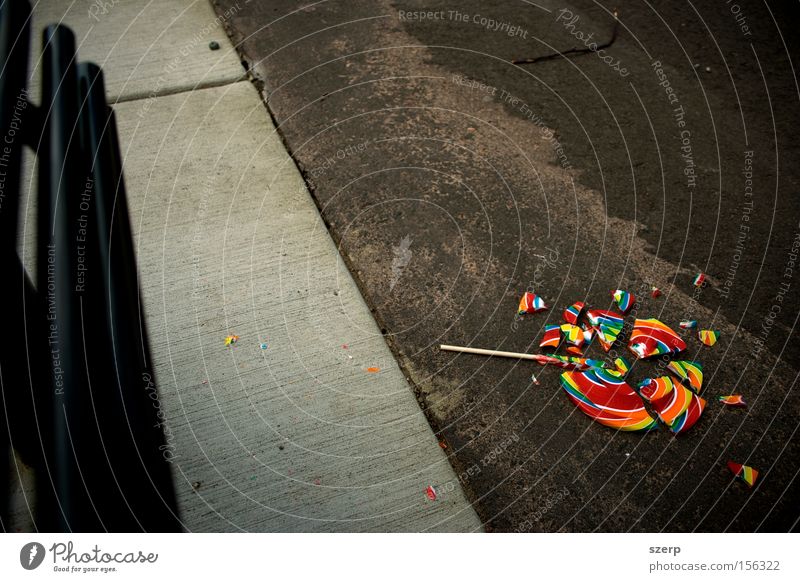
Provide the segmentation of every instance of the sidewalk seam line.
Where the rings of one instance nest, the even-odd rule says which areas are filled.
[[[227,79],[227,80],[212,81],[201,85],[197,85],[189,88],[180,88],[166,89],[153,94],[153,92],[147,93],[138,92],[119,97],[113,96],[109,99],[109,104],[114,105],[120,103],[126,103],[174,95],[212,88],[216,88],[248,81],[247,73],[243,73],[242,76],[234,80]]]

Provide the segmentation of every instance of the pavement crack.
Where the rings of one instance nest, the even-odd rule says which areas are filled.
[[[528,64],[532,64],[564,57],[595,53],[610,47],[614,44],[618,36],[619,24],[618,15],[616,11],[613,13],[614,19],[614,24],[610,38],[605,44],[597,45],[593,48],[587,48],[579,49],[573,48],[563,52],[558,51],[554,53],[532,58],[514,59],[510,63],[518,65]]]

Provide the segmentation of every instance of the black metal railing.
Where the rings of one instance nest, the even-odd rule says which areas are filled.
[[[11,448],[34,470],[36,486],[34,523],[37,531],[180,531],[180,526],[149,347],[142,308],[114,114],[106,102],[102,71],[94,64],[77,62],[74,34],[65,26],[49,26],[44,30],[40,105],[36,107],[26,94],[31,10],[27,1],[4,1],[0,9],[0,242],[0,396],[0,489],[2,529],[8,530],[8,471],[14,465],[6,455]],[[35,282],[30,278],[18,254],[22,148],[29,147],[36,153],[38,170]]]

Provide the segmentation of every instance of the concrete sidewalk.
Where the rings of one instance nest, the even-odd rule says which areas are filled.
[[[255,88],[249,82],[222,27],[225,17],[215,15],[205,0],[108,3],[104,14],[88,12],[89,3],[75,3],[67,14],[54,0],[37,4],[34,30],[60,19],[77,33],[80,60],[94,60],[105,69],[109,98],[115,99],[145,307],[163,409],[169,418],[167,435],[179,502],[187,531],[480,531],[482,523],[464,497],[458,481],[330,237],[292,159],[288,156]],[[29,264],[35,217],[33,197],[27,195],[24,254]],[[424,491],[431,484],[439,490],[438,500],[430,501]],[[239,335],[238,342],[227,348],[224,341],[229,334]],[[35,193],[34,180],[25,180],[25,189]],[[211,40],[218,42],[222,50],[210,51]],[[17,511],[17,520],[24,520],[24,507]]]

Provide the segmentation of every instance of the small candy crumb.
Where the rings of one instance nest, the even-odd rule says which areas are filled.
[[[725,395],[723,396],[719,396],[718,399],[720,402],[728,406],[737,407],[747,407],[746,403],[741,395]]]
[[[518,308],[518,315],[521,315],[533,313],[547,309],[546,305],[542,299],[533,293],[529,292],[525,292],[520,300]]]
[[[703,344],[707,346],[711,346],[715,345],[718,340],[720,336],[720,332],[713,330],[700,330],[698,333],[698,338]]]

